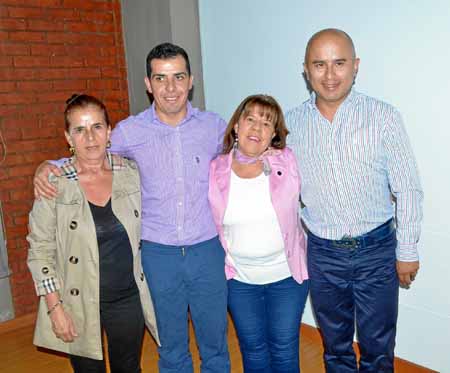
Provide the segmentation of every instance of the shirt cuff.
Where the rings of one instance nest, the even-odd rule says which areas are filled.
[[[60,167],[70,158],[62,158],[58,160],[50,160],[48,161],[49,163],[58,167]]]
[[[416,243],[412,243],[414,244],[399,244],[397,245],[396,256],[398,261],[409,262],[419,261],[419,257]]]

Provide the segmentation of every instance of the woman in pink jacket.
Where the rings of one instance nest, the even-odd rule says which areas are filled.
[[[217,157],[210,165],[209,199],[220,239],[226,252],[225,269],[228,281],[228,305],[238,334],[245,373],[299,372],[299,328],[308,290],[304,233],[298,218],[300,186],[300,179],[294,154],[286,145],[286,137],[288,133],[280,106],[271,96],[255,95],[246,98],[235,111],[225,133],[223,154]]]

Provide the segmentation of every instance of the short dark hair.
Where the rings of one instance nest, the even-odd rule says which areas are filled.
[[[174,58],[181,55],[184,59],[186,64],[186,68],[189,76],[191,75],[191,71],[189,59],[187,52],[181,47],[168,42],[166,42],[156,46],[151,50],[147,56],[146,61],[147,77],[151,79],[151,71],[152,73],[151,64],[152,59],[165,59]]]
[[[286,145],[286,138],[289,132],[285,124],[285,122],[282,109],[276,100],[271,96],[263,94],[250,95],[241,102],[233,114],[229,122],[224,135],[223,153],[228,154],[232,149],[237,135],[234,129],[235,124],[239,121],[241,117],[247,117],[254,106],[259,106],[263,110],[264,116],[274,124],[275,135],[272,140],[270,146],[277,149],[283,149]]]
[[[99,99],[93,96],[85,94],[73,94],[70,98],[66,100],[66,108],[64,112],[65,128],[66,132],[69,132],[70,124],[68,117],[71,112],[77,109],[81,109],[90,106],[96,106],[102,111],[107,125],[110,126],[110,122],[106,107],[103,102]]]

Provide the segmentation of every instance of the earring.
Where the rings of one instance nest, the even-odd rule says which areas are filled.
[[[69,151],[72,156],[76,155],[75,154],[75,148],[72,146],[70,146]]]
[[[233,149],[237,149],[238,147],[238,136],[236,132],[233,145]]]
[[[108,140],[106,146],[106,147],[108,150],[111,146],[111,142],[112,141]]]

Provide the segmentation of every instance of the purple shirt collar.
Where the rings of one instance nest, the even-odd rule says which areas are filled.
[[[199,111],[197,108],[193,108],[191,103],[188,100],[186,104],[187,110],[186,115],[179,124],[180,127],[182,125],[191,119],[193,117],[197,117]],[[155,102],[153,102],[150,108],[150,113],[149,111],[150,117],[150,122],[155,123],[161,124],[167,126],[168,124],[160,120],[156,111],[155,104]]]

